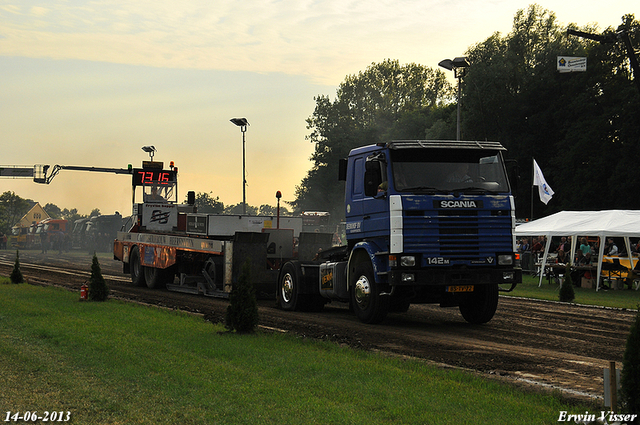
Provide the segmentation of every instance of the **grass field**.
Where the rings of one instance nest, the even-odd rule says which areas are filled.
[[[575,298],[574,303],[579,304],[618,308],[633,309],[637,309],[640,302],[640,291],[632,290],[601,290],[597,292],[593,289],[581,288],[575,288]],[[523,283],[518,285],[514,291],[504,295],[556,301],[559,301],[559,285],[556,283],[549,284],[547,279],[544,278],[540,287],[538,287],[540,278],[527,275],[523,275]]]
[[[584,412],[589,406],[568,405],[554,395],[532,394],[460,371],[445,371],[418,360],[406,360],[340,347],[335,344],[301,339],[286,334],[258,333],[251,335],[225,333],[222,325],[213,325],[194,315],[110,300],[104,303],[78,302],[79,295],[61,289],[3,283],[0,288],[0,420],[4,421],[8,412],[69,412],[72,423],[83,424],[363,424],[540,424],[556,422],[560,411]]]

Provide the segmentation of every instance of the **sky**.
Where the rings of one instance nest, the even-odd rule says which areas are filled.
[[[140,148],[152,144],[157,150],[154,161],[174,161],[179,170],[178,197],[182,202],[189,190],[209,193],[228,206],[242,202],[243,146],[241,129],[230,122],[230,118],[245,117],[250,124],[245,135],[246,202],[253,206],[276,205],[275,191],[282,191],[282,201],[295,200],[295,189],[312,165],[309,158],[315,148],[307,139],[306,119],[313,114],[316,96],[323,95],[335,100],[337,87],[344,79],[386,59],[438,68],[440,60],[464,55],[465,50],[495,33],[509,34],[515,13],[534,2],[517,0],[373,0],[191,0],[126,0],[0,0],[0,166],[64,165],[115,168],[138,167],[150,157]],[[88,214],[97,207],[102,214],[131,214],[131,178],[123,175],[63,170],[46,186],[27,179],[0,179],[0,193],[11,191],[22,197]],[[536,3],[555,13],[559,24],[596,25],[601,29],[620,26],[623,14],[639,12],[637,0],[549,0]]]

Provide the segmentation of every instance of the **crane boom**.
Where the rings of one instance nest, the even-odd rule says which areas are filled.
[[[132,168],[123,169],[119,168],[90,167],[88,166],[73,166],[57,165],[57,164],[52,167],[48,165],[39,166],[35,165],[36,171],[33,178],[34,182],[44,184],[49,184],[54,177],[58,174],[60,170],[70,170],[81,171],[100,172],[122,174],[132,174],[133,172]],[[47,175],[47,174],[50,169],[52,171]]]

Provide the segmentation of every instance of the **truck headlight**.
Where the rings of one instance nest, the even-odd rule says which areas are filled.
[[[498,255],[498,264],[502,266],[506,266],[513,265],[514,263],[513,255],[511,254],[507,254],[509,255]]]
[[[503,273],[503,281],[508,282],[512,282],[515,278],[515,276],[513,272],[507,272]]]
[[[412,273],[402,273],[401,276],[401,281],[404,282],[415,282],[415,275]]]
[[[416,266],[415,265],[416,263],[415,256],[402,256],[401,259],[401,266],[410,267]]]

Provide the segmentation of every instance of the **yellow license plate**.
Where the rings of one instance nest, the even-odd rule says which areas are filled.
[[[474,290],[474,285],[458,285],[456,286],[447,286],[446,288],[446,292],[473,292]]]

